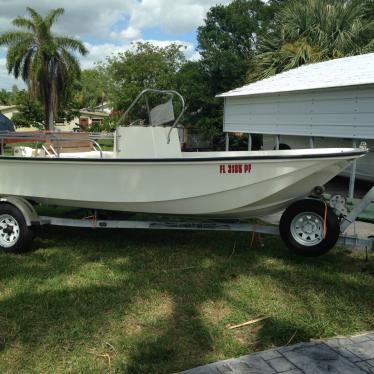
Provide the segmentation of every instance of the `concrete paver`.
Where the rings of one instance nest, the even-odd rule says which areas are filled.
[[[346,348],[344,347],[337,347],[333,349],[342,356],[349,360],[349,361],[354,363],[357,362],[361,361],[361,359],[353,353]]]
[[[290,371],[294,369],[297,369],[290,361],[285,358],[281,357],[277,358],[275,358],[268,361],[267,362],[277,373],[281,372]]]
[[[325,340],[304,343],[300,343],[290,346],[281,347],[237,358],[214,363],[196,368],[187,370],[182,372],[184,374],[322,374],[326,373],[333,374],[374,374],[374,332],[366,333],[348,337],[341,337]]]
[[[346,348],[357,356],[363,360],[374,359],[374,341],[370,340],[368,341],[362,342],[354,344],[348,345]]]
[[[316,374],[332,373],[336,374],[340,373],[363,374],[363,371],[353,363],[349,361],[344,357],[340,355],[325,344],[322,343],[317,345],[311,346],[306,345],[295,350],[288,351],[284,353],[285,357],[291,361],[291,362],[305,373]]]
[[[277,351],[275,350],[268,350],[259,353],[262,358],[267,361],[275,358],[279,358],[283,356]]]
[[[364,362],[358,362],[357,365],[367,373],[372,374],[374,374],[374,367],[368,364],[367,361],[362,361]]]

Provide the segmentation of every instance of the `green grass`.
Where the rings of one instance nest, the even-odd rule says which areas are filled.
[[[4,145],[4,155],[9,156],[13,155],[12,154],[12,147],[9,145]]]
[[[285,344],[292,338],[292,343],[374,329],[374,274],[373,255],[366,263],[364,253],[353,254],[339,248],[318,259],[306,259],[292,254],[284,248],[279,239],[268,236],[264,238],[264,247],[249,248],[250,236],[244,233],[108,230],[104,231],[45,227],[38,233],[33,250],[25,255],[0,254],[0,373],[110,373],[169,373],[211,362]],[[260,315],[267,315],[268,319],[254,325],[235,330],[227,330],[228,325],[244,322]]]
[[[113,151],[113,146],[114,140],[112,139],[100,139],[96,141],[99,144],[103,151]]]

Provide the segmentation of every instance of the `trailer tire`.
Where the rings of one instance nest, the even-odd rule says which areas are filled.
[[[313,199],[303,199],[292,204],[286,209],[281,218],[279,227],[281,237],[289,249],[296,253],[306,257],[316,257],[327,253],[336,243],[339,237],[340,231],[339,222],[331,207],[327,206],[321,200]],[[324,218],[326,208],[326,234],[324,238]]]
[[[24,217],[20,210],[11,204],[7,203],[2,203],[0,206],[0,252],[20,253],[27,250],[32,240],[32,232],[27,225]]]

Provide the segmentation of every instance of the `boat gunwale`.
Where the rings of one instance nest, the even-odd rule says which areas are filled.
[[[89,162],[120,163],[120,162],[127,163],[144,163],[189,162],[203,162],[226,161],[234,161],[279,160],[306,159],[344,158],[358,156],[362,156],[368,153],[367,149],[358,151],[347,151],[334,153],[310,154],[280,155],[266,155],[252,156],[248,155],[244,156],[227,156],[205,157],[156,158],[87,158],[71,157],[67,158],[61,157],[57,158],[35,157],[24,157],[4,156],[0,156],[0,161],[4,160],[25,161],[32,161],[61,162],[65,161],[74,162]]]

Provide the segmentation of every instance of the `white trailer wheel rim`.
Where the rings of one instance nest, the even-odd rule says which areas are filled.
[[[20,235],[20,228],[18,223],[16,219],[12,216],[7,214],[2,214],[4,215],[0,215],[0,246],[4,248],[9,248],[15,245],[19,239]]]
[[[309,247],[314,246],[319,244],[323,241],[324,237],[324,224],[321,216],[313,212],[302,212],[293,218],[290,227],[291,234],[294,240],[301,245]]]

